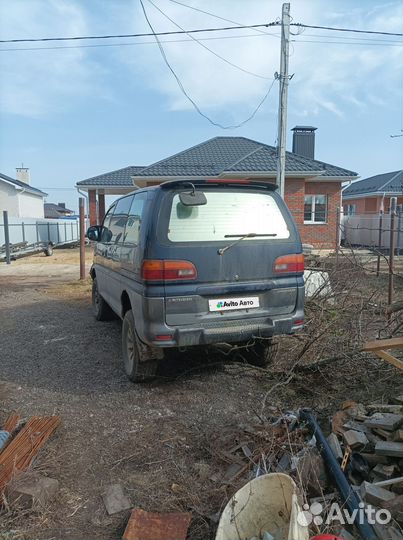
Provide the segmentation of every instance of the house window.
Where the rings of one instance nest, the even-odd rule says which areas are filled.
[[[348,204],[347,207],[347,215],[350,216],[354,216],[356,213],[356,205],[354,204]]]
[[[304,223],[326,223],[327,219],[327,195],[306,195],[304,198]]]

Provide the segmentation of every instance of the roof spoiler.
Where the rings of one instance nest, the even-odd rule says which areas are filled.
[[[240,187],[251,187],[273,191],[277,190],[278,186],[271,182],[256,181],[252,180],[238,179],[222,179],[200,180],[188,179],[190,180],[177,180],[167,181],[160,184],[161,189],[167,189],[175,187],[185,187],[191,185],[203,187],[216,186],[227,186],[231,187],[235,186]]]

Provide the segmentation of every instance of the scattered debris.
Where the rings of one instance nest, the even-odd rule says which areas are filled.
[[[191,513],[155,513],[147,512],[141,509],[135,508],[132,512],[123,536],[123,540],[185,540],[192,516]]]
[[[59,482],[55,479],[46,477],[37,473],[21,473],[14,478],[7,487],[6,496],[8,503],[12,502],[23,508],[30,508],[39,506],[44,507],[55,497],[59,489]]]
[[[60,417],[56,416],[44,417],[37,417],[35,416],[30,418],[24,426],[6,446],[0,453],[0,495],[17,472],[25,471],[30,465],[39,450],[56,429],[60,423]]]
[[[130,509],[131,505],[130,501],[124,492],[124,490],[121,484],[113,484],[107,487],[102,497],[108,515],[112,515],[122,511]]]

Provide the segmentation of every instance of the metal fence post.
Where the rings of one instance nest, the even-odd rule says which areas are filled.
[[[381,254],[382,242],[382,236],[383,230],[382,232],[383,218],[383,210],[379,210],[379,225],[378,246],[377,268],[376,273],[377,277],[379,277],[380,269]]]
[[[67,224],[65,220],[64,225],[64,241],[67,242]]]
[[[337,207],[336,212],[336,244],[335,248],[336,258],[336,267],[338,264],[339,253],[340,245],[340,238],[341,218],[341,214],[340,207]]]
[[[9,228],[8,215],[8,211],[4,210],[3,214],[4,234],[5,242],[6,264],[10,264],[10,247]]]
[[[24,244],[26,240],[25,231],[25,225],[23,221],[22,223],[22,240]]]
[[[388,305],[391,305],[393,301],[394,285],[394,263],[395,241],[395,222],[396,212],[397,198],[393,196],[390,200],[390,235],[389,258],[389,277],[388,300]]]
[[[397,232],[396,250],[396,254],[398,257],[401,253],[400,247],[402,232],[402,219],[403,205],[399,205],[398,207],[398,211]]]
[[[80,196],[79,201],[79,210],[80,232],[80,278],[81,280],[85,279],[85,217],[84,202],[84,198]]]

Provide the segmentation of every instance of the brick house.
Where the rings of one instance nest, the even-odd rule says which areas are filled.
[[[388,214],[389,210],[391,197],[397,197],[397,204],[403,204],[403,171],[400,170],[377,175],[351,183],[351,184],[343,189],[342,195],[344,215],[357,215],[375,213],[379,213],[381,210]]]
[[[130,167],[81,181],[76,184],[77,188],[88,191],[90,210],[90,221],[94,224],[97,220],[97,210],[96,197],[98,193],[98,220],[104,215],[105,204],[104,200],[105,194],[115,194],[117,189],[127,193],[134,188],[155,185],[168,180],[189,179],[251,179],[275,183],[276,177],[277,155],[276,148],[244,137],[222,137],[213,138],[146,167]],[[337,240],[337,209],[341,207],[341,182],[357,179],[357,173],[314,159],[314,148],[315,128],[308,126],[299,126],[293,129],[293,151],[286,153],[285,200],[295,219],[304,243],[311,244],[319,248],[334,248]],[[129,175],[132,181],[129,186]]]

